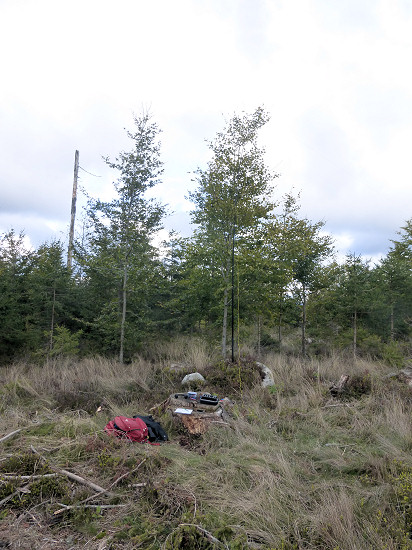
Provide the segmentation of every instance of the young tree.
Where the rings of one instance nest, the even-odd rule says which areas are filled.
[[[308,219],[299,220],[298,239],[295,244],[295,258],[293,262],[294,270],[294,290],[298,297],[301,304],[302,317],[301,318],[301,347],[302,355],[306,356],[306,338],[307,306],[308,294],[313,291],[322,286],[322,265],[325,260],[332,255],[333,251],[332,240],[330,236],[320,233],[324,225],[324,222],[311,223]]]
[[[357,347],[358,341],[357,336],[359,323],[359,319],[365,316],[370,309],[371,299],[371,289],[370,285],[371,277],[371,272],[368,265],[361,257],[354,254],[348,254],[343,269],[342,277],[337,288],[337,300],[344,317],[350,316],[352,320],[352,349],[354,360],[357,355]]]
[[[45,243],[32,253],[31,268],[28,278],[29,289],[30,315],[27,320],[27,335],[31,337],[33,348],[39,349],[42,345],[46,332],[48,336],[47,348],[49,352],[53,351],[55,330],[59,324],[71,324],[71,316],[75,307],[75,298],[74,285],[70,275],[70,271],[65,264],[63,257],[63,246],[61,242],[56,241],[51,243]]]
[[[117,196],[112,201],[90,200],[88,210],[91,230],[86,247],[81,248],[78,242],[78,256],[83,264],[86,278],[99,282],[96,288],[104,298],[104,303],[99,299],[101,308],[96,320],[108,317],[112,330],[118,331],[119,362],[124,362],[125,341],[129,315],[134,320],[128,324],[138,324],[145,312],[145,302],[149,288],[155,274],[155,265],[156,253],[152,243],[153,236],[161,227],[161,220],[165,213],[165,207],[153,199],[146,198],[145,192],[157,184],[163,171],[158,140],[159,129],[155,123],[151,122],[149,114],[145,113],[135,119],[135,132],[126,132],[134,142],[134,149],[129,152],[121,152],[113,162],[106,157],[105,162],[113,169],[118,171],[119,177],[114,186]],[[128,300],[133,297],[133,313],[128,309]],[[138,292],[140,299],[135,299]]]
[[[400,239],[392,241],[393,245],[386,256],[375,270],[377,289],[381,296],[382,304],[385,308],[389,308],[389,327],[390,339],[393,340],[402,333],[407,332],[408,319],[412,319],[412,220],[409,220],[403,228],[398,232]]]
[[[32,254],[25,246],[23,233],[17,234],[12,230],[0,236],[0,325],[1,329],[0,336],[0,358],[7,360],[22,352],[27,343],[26,323],[29,310],[28,295],[29,286],[28,279]]]
[[[222,355],[226,356],[228,309],[230,301],[230,292],[232,288],[232,360],[233,356],[234,299],[235,264],[243,244],[253,239],[253,231],[266,219],[271,215],[274,205],[270,198],[272,191],[271,183],[273,176],[264,163],[264,151],[257,143],[258,132],[270,119],[261,106],[250,115],[234,116],[222,132],[218,133],[214,141],[208,143],[213,157],[206,170],[198,169],[196,173],[197,189],[188,195],[196,207],[192,212],[192,221],[198,226],[194,238],[209,256],[209,263],[218,267],[222,282],[223,319],[222,324]]]

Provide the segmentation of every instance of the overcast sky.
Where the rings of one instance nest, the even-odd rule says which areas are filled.
[[[261,133],[261,144],[265,146],[267,165],[282,175],[276,180],[275,199],[292,190],[300,192],[301,214],[314,221],[324,220],[341,254],[354,253],[375,259],[386,253],[391,239],[412,214],[411,156],[412,136],[412,2],[408,0],[110,0],[0,0],[1,85],[0,90],[0,234],[12,228],[24,231],[34,246],[56,238],[66,240],[69,226],[75,149],[80,150],[80,184],[93,196],[109,198],[115,177],[102,162],[102,155],[114,158],[118,152],[133,146],[123,128],[133,129],[133,114],[148,108],[162,131],[162,158],[165,164],[164,181],[156,190],[159,200],[168,203],[175,214],[166,225],[188,235],[190,204],[184,198],[193,185],[190,172],[206,165],[210,155],[204,139],[212,139],[234,113],[252,112],[262,104],[272,117]]]

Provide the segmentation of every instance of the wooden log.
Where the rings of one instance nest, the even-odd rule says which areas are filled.
[[[99,493],[105,493],[113,496],[113,493],[111,493],[107,490],[101,487],[96,484],[66,470],[58,468],[49,464],[49,467],[53,470],[79,483],[87,486]],[[48,462],[33,446],[31,446],[32,451],[42,458],[43,461]]]

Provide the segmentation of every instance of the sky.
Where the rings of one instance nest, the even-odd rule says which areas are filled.
[[[212,140],[234,114],[250,113],[262,105],[272,118],[260,133],[260,143],[266,150],[266,165],[281,176],[275,180],[274,199],[279,201],[287,192],[300,193],[300,215],[314,221],[325,221],[325,230],[333,236],[339,256],[351,253],[375,260],[386,254],[398,231],[412,215],[411,155],[412,135],[412,2],[408,0],[116,0],[0,0],[0,234],[12,229],[25,232],[27,243],[35,247],[56,239],[67,241],[69,231],[75,149],[79,150],[80,161],[77,221],[81,224],[85,194],[110,200],[116,176],[102,160],[134,146],[124,129],[133,130],[133,117],[148,109],[161,130],[163,179],[153,193],[174,212],[165,221],[165,227],[189,236],[191,203],[185,198],[194,186],[192,171],[206,167],[211,155],[205,140]]]

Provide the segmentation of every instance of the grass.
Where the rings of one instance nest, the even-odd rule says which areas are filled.
[[[190,345],[186,342],[169,346],[159,344],[151,359],[138,357],[128,366],[100,358],[79,361],[56,359],[41,367],[19,363],[0,370],[0,436],[22,429],[13,437],[0,444],[0,501],[15,495],[0,506],[0,542],[17,548],[162,549],[211,549],[215,548],[277,550],[309,549],[362,550],[406,550],[412,548],[412,390],[395,379],[384,379],[389,370],[384,365],[364,360],[352,364],[337,356],[320,360],[305,360],[273,353],[261,359],[272,370],[275,386],[263,389],[252,377],[239,386],[238,374],[230,384],[231,370],[223,382],[215,375],[213,391],[233,399],[231,427],[214,425],[201,437],[190,436],[166,414],[159,419],[169,434],[170,441],[160,446],[141,445],[109,438],[104,432],[105,423],[118,414],[130,415],[148,412],[151,407],[179,388],[182,375],[169,369],[171,361],[180,363],[206,374],[213,359],[205,345]],[[31,479],[9,479],[7,475],[29,475],[41,472],[54,472],[56,468],[68,470],[113,492],[98,496],[88,487],[63,476]],[[350,392],[340,398],[332,398],[328,388],[345,373],[354,381]],[[33,446],[45,459],[32,451]]]

